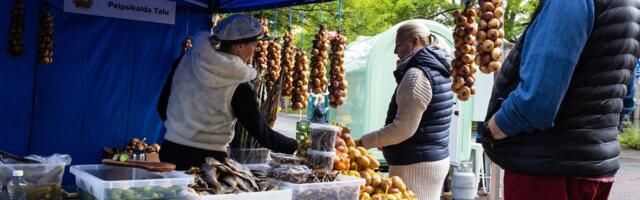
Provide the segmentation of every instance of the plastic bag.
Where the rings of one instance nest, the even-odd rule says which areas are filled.
[[[31,155],[24,158],[36,161],[37,161],[43,164],[60,164],[64,163],[66,165],[70,165],[72,161],[71,156],[67,154],[54,154],[52,155],[47,157],[43,157],[38,155]]]

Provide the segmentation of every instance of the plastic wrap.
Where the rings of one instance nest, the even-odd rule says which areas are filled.
[[[279,167],[274,169],[273,170],[273,175],[276,179],[287,182],[294,183],[306,183],[309,177],[312,172],[307,166],[303,165],[283,165]]]

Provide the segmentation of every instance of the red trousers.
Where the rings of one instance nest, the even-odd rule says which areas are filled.
[[[505,170],[504,185],[504,199],[507,200],[606,200],[608,197],[613,184],[613,182],[599,182],[572,177],[554,176],[531,176]]]

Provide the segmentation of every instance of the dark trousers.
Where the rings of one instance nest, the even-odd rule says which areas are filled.
[[[228,157],[226,152],[214,151],[191,147],[179,144],[166,140],[164,140],[160,153],[162,162],[172,163],[176,165],[176,170],[187,170],[192,167],[199,167],[205,162],[205,158],[212,157],[222,162],[224,162],[225,157]]]
[[[505,170],[504,185],[504,199],[507,200],[606,200],[608,197],[613,184],[613,182],[600,182],[576,178],[575,177],[553,176],[532,176],[521,174],[507,170]]]

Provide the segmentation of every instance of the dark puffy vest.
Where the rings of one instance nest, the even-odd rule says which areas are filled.
[[[507,139],[495,141],[490,137],[490,133],[486,127],[482,128],[482,137],[484,150],[495,163],[508,170],[533,175],[551,175],[589,177],[603,177],[615,175],[619,167],[619,147],[617,139],[619,118],[623,107],[623,98],[627,92],[626,85],[630,80],[630,76],[640,52],[639,38],[640,34],[640,0],[595,0],[595,19],[593,29],[579,59],[571,79],[570,84],[554,121],[554,126],[545,130],[538,130],[531,133],[521,133]],[[524,35],[507,58],[496,78],[487,114],[487,121],[500,107],[502,102],[516,87],[520,81],[519,71]]]
[[[425,74],[430,82],[432,89],[432,98],[426,110],[422,115],[419,126],[415,134],[407,140],[399,144],[391,146],[384,147],[383,153],[386,160],[390,165],[406,165],[420,162],[437,161],[447,158],[449,155],[448,145],[449,127],[451,119],[453,102],[453,93],[451,90],[451,84],[452,80],[449,73],[451,58],[443,51],[438,49],[434,46],[430,46],[421,50],[407,63],[403,69],[398,69],[393,73],[399,85],[405,73],[412,68],[418,68]],[[389,106],[386,121],[386,125],[392,123],[395,118],[398,107],[395,100],[396,94],[394,93]]]

